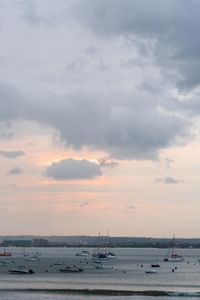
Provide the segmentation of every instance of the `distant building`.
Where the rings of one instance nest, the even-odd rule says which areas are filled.
[[[4,240],[2,244],[2,246],[6,246],[6,247],[10,246],[21,247],[31,247],[32,245],[32,240]]]
[[[48,247],[49,245],[49,241],[46,239],[40,238],[37,238],[33,239],[33,241],[32,246],[37,247]]]

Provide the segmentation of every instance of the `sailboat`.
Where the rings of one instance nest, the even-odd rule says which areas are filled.
[[[105,253],[103,253],[103,249],[101,245],[101,237],[99,232],[98,239],[97,247],[94,251],[93,256],[93,261],[99,263],[100,261],[101,263],[103,259],[104,261],[107,260],[107,257]]]
[[[173,235],[172,246],[168,251],[168,252],[165,258],[164,259],[165,262],[183,262],[185,260],[183,256],[179,255],[175,252],[175,235]]]
[[[7,252],[5,249],[5,245],[4,247],[4,251],[2,252],[0,252],[0,256],[11,257],[12,255],[12,253],[11,252]]]
[[[105,247],[105,254],[108,259],[112,259],[116,258],[116,254],[109,249],[114,246],[113,245],[111,242],[111,237],[110,239],[109,234],[107,234],[108,244],[107,242],[108,245],[106,249]]]

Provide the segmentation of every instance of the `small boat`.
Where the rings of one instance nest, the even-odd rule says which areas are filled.
[[[93,261],[95,262],[108,260],[106,259],[110,258],[114,258],[115,256],[115,254],[109,251],[108,252],[107,246],[104,250],[104,244],[102,243],[100,234],[99,232],[98,238],[97,247],[94,252],[92,256],[93,256]]]
[[[61,272],[64,273],[74,273],[83,272],[83,269],[74,267],[66,267],[58,270]]]
[[[183,256],[179,255],[173,253],[173,254],[170,255],[172,256],[166,257],[165,256],[164,261],[167,262],[184,262],[184,260],[185,260]]]
[[[105,254],[108,259],[112,259],[116,258],[116,254],[112,251],[110,250],[111,246],[113,248],[114,246],[112,242],[111,241],[111,237],[109,235],[109,231],[107,234],[107,243],[105,251]]]
[[[13,256],[12,255],[12,253],[11,252],[7,252],[6,250],[6,246],[4,246],[3,249],[4,249],[3,252],[0,252],[0,256],[9,257]]]
[[[108,251],[110,252],[106,253],[106,257],[109,259],[113,259],[116,258],[116,254],[114,252]]]
[[[34,271],[30,269],[29,270],[25,269],[19,269],[21,268],[17,269],[12,269],[8,271],[10,274],[17,274],[21,275],[32,274],[34,273]]]
[[[98,263],[95,265],[95,269],[113,269],[113,267],[109,265],[106,265],[102,263]]]
[[[57,264],[57,266],[62,265],[63,265],[63,262],[59,261],[56,261],[52,264],[56,266]]]
[[[90,255],[89,251],[85,250],[81,250],[80,252],[76,253],[76,256],[85,257],[89,257]]]
[[[5,248],[4,246],[4,251],[2,252],[0,252],[0,256],[9,257],[13,256],[12,255],[12,253],[11,252],[7,252],[5,249]]]
[[[8,252],[2,252],[4,253],[0,253],[0,256],[9,257],[13,256],[12,255],[12,253]]]
[[[107,258],[108,258],[106,254],[100,253],[96,253],[98,254],[93,254],[93,259],[94,261],[98,261],[107,260]]]
[[[150,274],[156,274],[157,272],[157,270],[151,269],[147,270],[146,269],[145,273]]]
[[[161,266],[158,264],[151,264],[152,269],[153,268],[157,268]]]

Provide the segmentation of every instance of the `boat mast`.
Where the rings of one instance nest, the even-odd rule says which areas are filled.
[[[173,257],[175,253],[174,254],[175,242],[175,234],[173,234],[172,247],[172,252],[171,256]]]

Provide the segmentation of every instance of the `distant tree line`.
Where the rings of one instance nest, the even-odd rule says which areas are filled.
[[[126,237],[115,237],[109,238],[103,235],[101,238],[93,236],[70,236],[62,237],[57,236],[57,237],[36,238],[24,239],[17,238],[15,239],[4,239],[0,244],[1,247],[7,247],[11,246],[20,247],[92,247],[111,248],[115,247],[140,248],[168,248],[174,246],[178,248],[200,248],[200,239],[184,239],[180,238],[175,240],[175,242],[168,238],[160,238]]]

